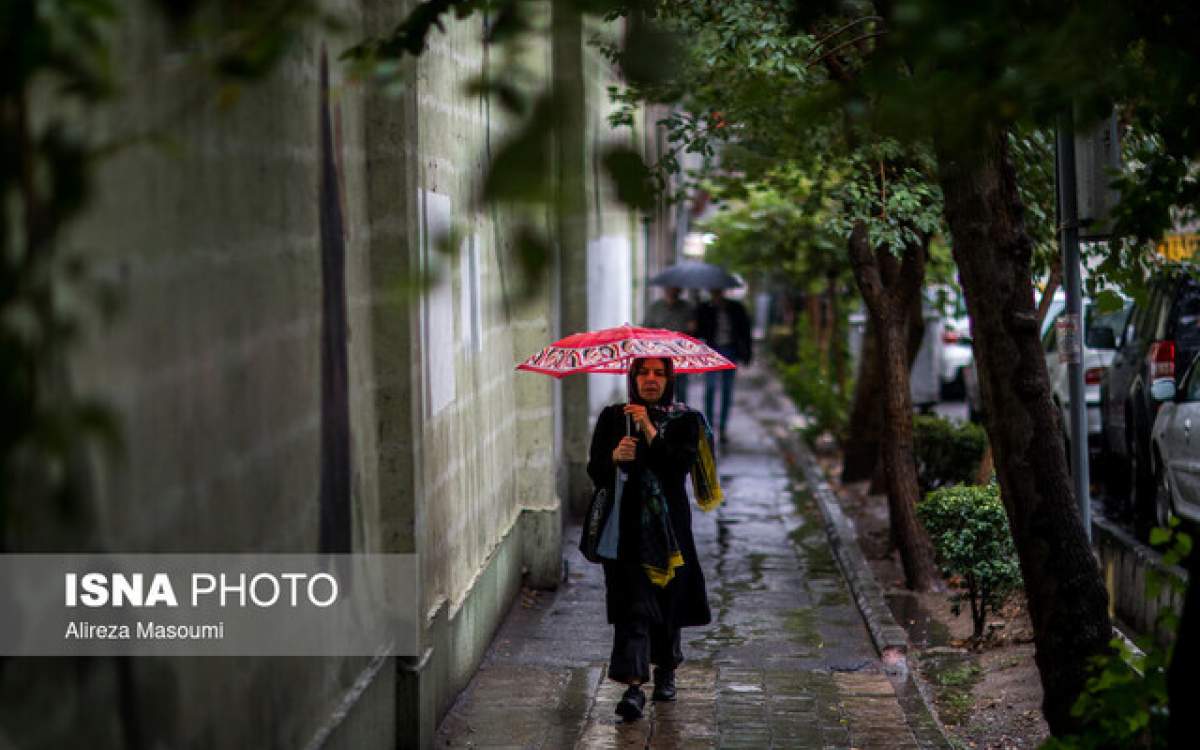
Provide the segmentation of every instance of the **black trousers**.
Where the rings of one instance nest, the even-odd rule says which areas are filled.
[[[620,683],[646,683],[650,681],[650,664],[673,670],[683,661],[680,628],[640,621],[614,625],[614,641],[608,671],[609,678]]]

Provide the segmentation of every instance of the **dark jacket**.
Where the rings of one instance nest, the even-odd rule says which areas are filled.
[[[691,526],[691,512],[684,482],[696,458],[701,426],[697,412],[689,412],[665,424],[650,446],[639,440],[635,460],[624,465],[628,471],[621,502],[619,561],[604,563],[608,623],[613,624],[639,620],[679,627],[704,625],[712,621],[703,573],[700,567]],[[662,589],[651,584],[638,559],[639,521],[642,503],[639,472],[651,469],[658,478],[667,501],[671,524],[685,563],[676,572],[675,578]],[[626,420],[621,403],[605,407],[598,417],[593,436],[587,470],[596,486],[614,489],[616,467],[611,454],[626,432]]]
[[[752,358],[751,324],[749,315],[744,305],[735,300],[725,299],[723,304],[731,318],[735,352],[734,361],[742,363],[750,363]],[[710,346],[716,346],[718,306],[710,301],[701,304],[697,310],[697,337]]]

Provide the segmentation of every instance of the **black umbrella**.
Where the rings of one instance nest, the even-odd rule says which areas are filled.
[[[664,269],[649,281],[649,285],[695,289],[728,289],[743,286],[736,278],[720,266],[697,261],[689,261]]]

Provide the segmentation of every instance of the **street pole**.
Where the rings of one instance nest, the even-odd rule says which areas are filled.
[[[1068,357],[1070,441],[1072,472],[1081,521],[1090,545],[1092,539],[1086,409],[1082,355],[1083,327],[1074,127],[1072,113],[1068,111],[1060,116],[1056,137],[1057,162],[1056,166],[1060,240],[1066,303],[1063,322],[1058,331],[1060,356]]]

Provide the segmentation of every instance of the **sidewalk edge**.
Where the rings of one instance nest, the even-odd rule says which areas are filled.
[[[909,646],[906,630],[897,624],[886,601],[883,589],[876,578],[857,542],[857,533],[852,520],[846,516],[815,457],[798,435],[789,435],[784,439],[786,449],[802,472],[808,485],[808,489],[821,511],[833,550],[866,624],[872,640],[881,657],[892,655],[906,658]]]
[[[956,746],[940,722],[932,697],[911,671],[908,659],[909,645],[906,631],[896,623],[881,587],[858,544],[854,523],[842,510],[835,494],[811,450],[797,433],[781,429],[778,439],[789,463],[800,470],[825,522],[825,530],[836,559],[886,671],[897,690],[897,698],[910,722],[910,729],[923,747],[951,748]]]

